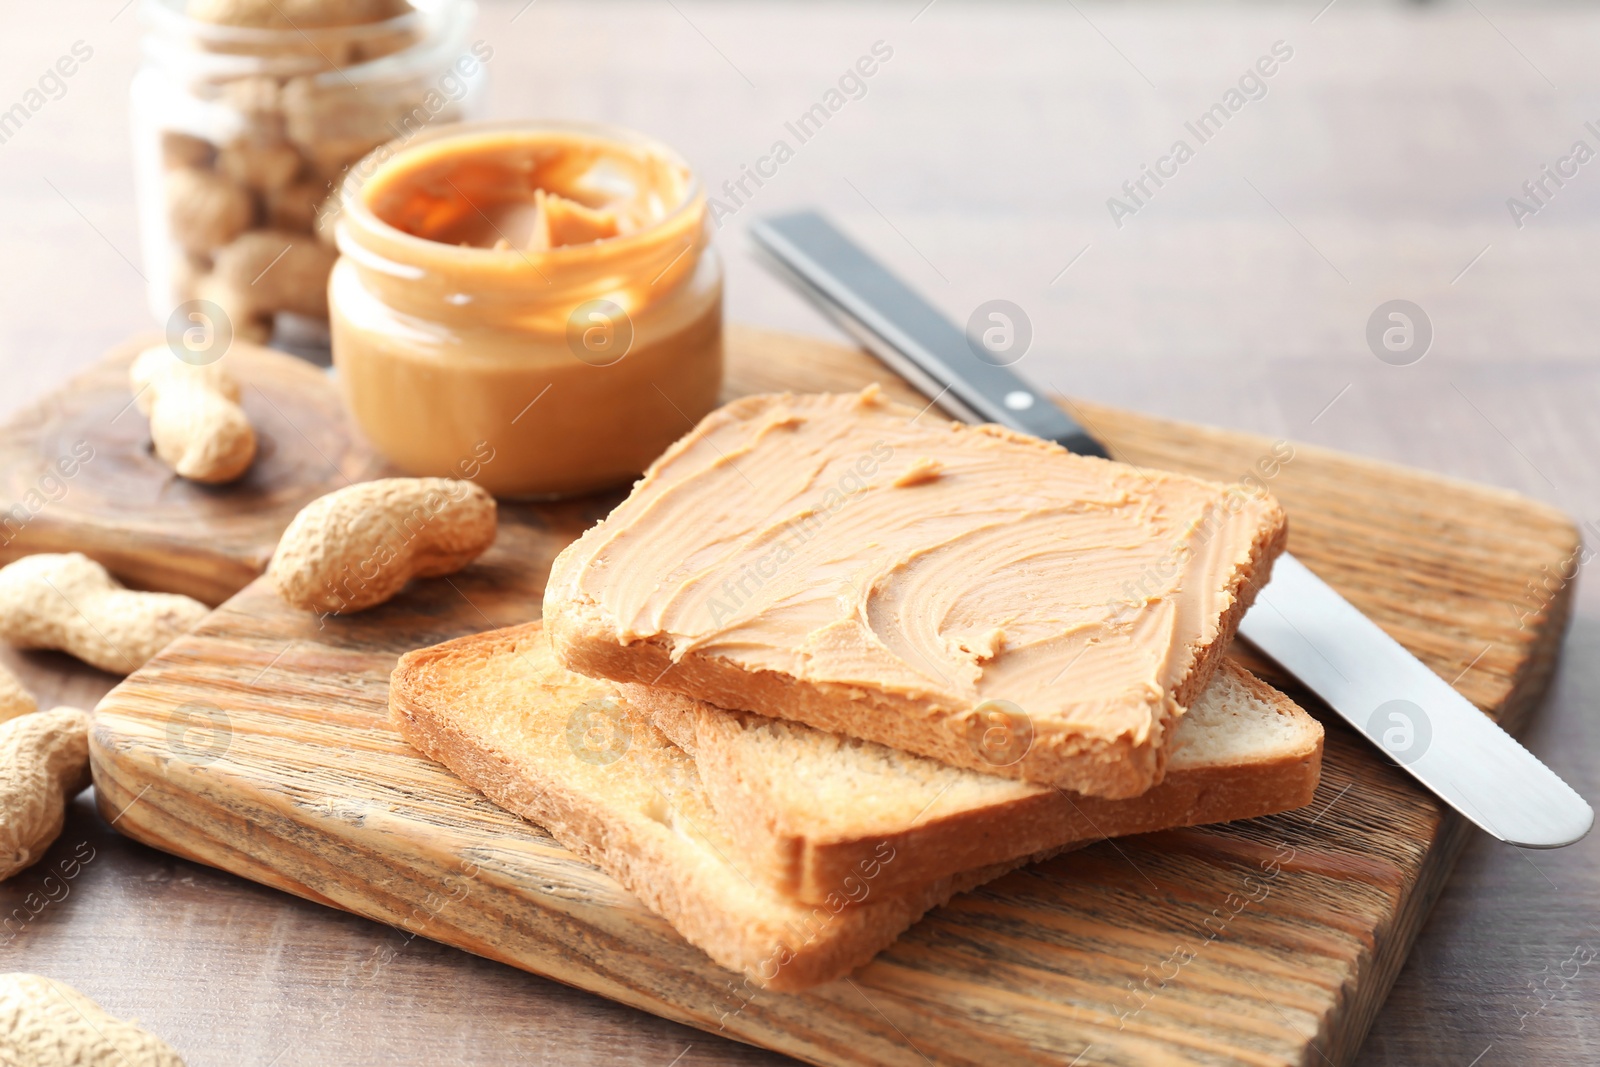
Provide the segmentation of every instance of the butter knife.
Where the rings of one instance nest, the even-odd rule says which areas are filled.
[[[1272,577],[1242,622],[1239,632],[1329,705],[1353,727],[1443,801],[1492,836],[1522,848],[1557,848],[1579,841],[1593,826],[1593,810],[1571,787],[1482,712],[1289,553],[1275,562]],[[1054,441],[1079,454],[1106,456],[1102,444],[1000,360],[980,358],[979,345],[819,214],[805,211],[754,221],[750,231],[769,264],[860,343],[953,416],[964,421],[988,421]]]

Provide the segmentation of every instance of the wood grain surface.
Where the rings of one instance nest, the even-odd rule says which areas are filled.
[[[0,518],[0,563],[37,552],[80,551],[96,559],[133,587],[187,594],[215,606],[263,572],[283,529],[305,503],[338,487],[376,476],[383,464],[355,432],[326,373],[300,359],[239,341],[223,357],[242,386],[241,402],[258,434],[257,458],[241,478],[227,485],[206,485],[181,478],[152,452],[148,419],[136,408],[128,379],[129,363],[145,347],[166,342],[161,334],[145,334],[118,345],[99,362],[0,426],[0,499],[16,502]]]
[[[495,549],[453,579],[415,583],[399,600],[359,616],[321,620],[286,609],[263,583],[252,585],[111,694],[100,707],[94,744],[98,798],[104,816],[137,840],[686,1022],[820,1063],[1301,1063],[1350,1062],[1456,856],[1465,830],[1350,733],[1331,722],[1323,785],[1313,806],[1280,817],[1113,842],[1010,876],[937,911],[856,976],[797,997],[762,993],[743,1007],[723,973],[599,872],[575,860],[539,830],[496,809],[440,768],[411,754],[386,723],[386,674],[404,650],[533,617],[551,557],[613,502],[597,497],[550,507],[508,507]],[[1294,550],[1476,703],[1513,725],[1544,687],[1569,600],[1560,592],[1530,617],[1485,609],[1507,572],[1558,565],[1576,546],[1574,528],[1559,512],[1510,495],[1296,445],[1286,460],[1282,443],[1077,404],[1075,410],[1124,460],[1231,478],[1261,476],[1289,508]],[[886,375],[861,353],[780,336],[734,331],[730,390],[851,388]]]

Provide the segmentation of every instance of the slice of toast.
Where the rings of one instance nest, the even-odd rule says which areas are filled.
[[[966,426],[887,401],[872,387],[857,395],[752,396],[711,413],[653,464],[624,502],[558,557],[546,591],[544,618],[563,664],[586,675],[661,687],[726,708],[752,710],[969,768],[1110,798],[1138,796],[1161,779],[1170,728],[1205,685],[1287,536],[1284,512],[1266,493],[1069,454],[1054,444],[991,426]]]
[[[897,861],[880,872],[874,885],[891,893],[978,866],[1095,840],[1186,825],[1239,820],[1287,810],[1309,803],[1320,779],[1323,727],[1282,694],[1228,659],[1176,727],[1164,781],[1137,798],[1109,800],[961,769],[878,745],[755,714],[725,711],[671,692],[624,683],[620,692],[679,746],[693,755],[710,801],[735,842],[750,875],[786,895],[808,901],[821,901],[854,876],[883,848],[893,849]]]
[[[556,663],[540,624],[535,623],[459,639],[404,655],[391,677],[390,704],[393,719],[410,745],[446,766],[501,807],[540,824],[575,854],[613,876],[714,960],[767,988],[792,991],[837,978],[869,960],[931,907],[1026,862],[1020,859],[963,873],[890,894],[878,888],[877,879],[901,858],[888,846],[847,885],[818,905],[797,902],[746,876],[734,842],[709,804],[693,761],[617,694],[616,686],[572,674]]]

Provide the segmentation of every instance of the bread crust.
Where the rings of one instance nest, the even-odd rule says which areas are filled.
[[[390,680],[391,717],[408,744],[452,771],[499,806],[542,826],[576,855],[608,873],[720,965],[745,974],[753,985],[780,991],[804,989],[842,976],[871,959],[932,907],[1030,861],[1024,857],[889,892],[881,888],[876,875],[892,869],[899,856],[881,853],[873,876],[854,894],[836,893],[822,903],[802,904],[752,885],[732,865],[707,863],[681,835],[642,815],[632,817],[603,796],[574,787],[515,744],[491,736],[470,704],[470,679],[478,672],[497,672],[522,642],[538,634],[539,623],[457,639],[403,655]]]
[[[897,832],[864,832],[836,837],[807,825],[793,825],[744,780],[738,737],[740,716],[666,691],[624,685],[625,698],[648,713],[661,730],[694,755],[710,799],[751,864],[750,873],[787,895],[806,901],[822,899],[855,876],[876,850],[892,849],[899,859],[877,881],[890,892],[932,880],[955,871],[1055,848],[1086,845],[1097,840],[1178,827],[1259,817],[1309,804],[1320,779],[1323,739],[1322,727],[1290,699],[1229,660],[1219,670],[1260,702],[1297,721],[1304,739],[1299,748],[1243,763],[1178,769],[1139,797],[1113,800],[1075,795],[1059,788],[1034,791],[1001,803],[958,810]]]

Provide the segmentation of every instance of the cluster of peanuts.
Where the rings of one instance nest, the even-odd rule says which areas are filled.
[[[284,601],[295,607],[328,615],[365,610],[388,601],[413,579],[459,572],[494,544],[498,512],[494,498],[470,480],[394,478],[352,485],[312,501],[292,521],[273,556],[267,573]],[[18,648],[60,650],[107,672],[127,675],[206,619],[208,606],[184,595],[126,589],[99,563],[80,553],[43,553],[23,557],[0,568],[0,640]],[[62,830],[67,802],[89,784],[88,737],[92,717],[72,707],[40,712],[34,697],[0,665],[0,882],[36,863]]]
[[[186,596],[127,590],[100,564],[78,553],[28,555],[0,569],[0,639],[18,648],[60,650],[111,673],[126,675],[140,667],[170,642],[199,623],[209,611],[205,605]],[[62,830],[67,802],[90,783],[88,737],[92,717],[80,710],[62,706],[46,712],[10,672],[0,665],[0,882],[36,863]]]
[[[357,86],[335,72],[412,46],[419,31],[403,21],[392,28],[331,42],[305,38],[307,56],[277,55],[283,74],[258,73],[190,85],[189,90],[212,116],[212,130],[165,129],[159,136],[167,234],[172,248],[171,296],[177,300],[206,299],[228,313],[235,336],[260,343],[270,337],[273,316],[282,311],[324,321],[328,312],[326,283],[335,259],[330,211],[345,171],[365,154],[397,135],[397,122],[414,104],[415,86]],[[295,31],[382,22],[413,10],[405,0],[351,0],[318,4],[232,0],[191,0],[188,14],[210,22],[288,31],[286,46],[294,52]]]
[[[268,574],[283,598],[293,606],[327,614],[363,610],[387,601],[412,579],[449,574],[466,566],[494,543],[498,516],[494,498],[469,480],[396,478],[352,485],[311,502],[292,522],[272,559]],[[26,555],[0,569],[0,639],[18,647],[62,650],[107,671],[124,674],[136,670],[172,641],[202,623],[209,609],[188,597],[125,589],[102,565],[78,553]],[[0,882],[36,864],[63,831],[68,803],[90,783],[89,737],[94,718],[82,710],[63,706],[46,712],[17,680],[0,665]],[[41,975],[0,973],[0,1063],[25,1063],[45,1067],[110,1064],[132,1067],[183,1067],[177,1051],[133,1022],[116,1019],[73,988]]]
[[[241,122],[218,140],[170,129],[161,135],[166,215],[174,258],[173,296],[213,300],[229,314],[236,336],[264,342],[279,311],[325,319],[327,277],[335,258],[327,211],[344,169],[391,136],[399,97],[382,94],[363,102],[304,76],[237,78],[216,88]],[[392,479],[352,487],[308,506],[274,560],[274,578],[287,599],[330,610],[358,610],[386,600],[412,577],[444,574],[466,565],[495,539],[495,501],[475,485],[436,479]],[[29,555],[0,569],[0,639],[20,648],[58,649],[112,673],[128,674],[206,617],[206,606],[185,596],[126,590],[102,565],[78,553]],[[89,783],[89,714],[69,707],[46,710],[0,665],[0,882],[35,864],[62,831],[67,803]],[[217,364],[188,367],[159,346],[136,359],[130,378],[162,456],[184,477],[223,482],[241,474],[254,455],[254,435],[238,406],[239,385]],[[116,1018],[66,984],[36,974],[0,974],[0,1061],[52,1065],[116,1063],[133,1067],[183,1067],[177,1051],[135,1024]],[[271,29],[339,26],[382,21],[411,10],[406,0],[189,0],[188,14],[217,23]],[[415,43],[411,30],[366,38],[333,56],[335,67],[385,55]],[[381,584],[350,575],[352,560],[386,572]],[[321,603],[337,580],[361,586],[334,604]]]

